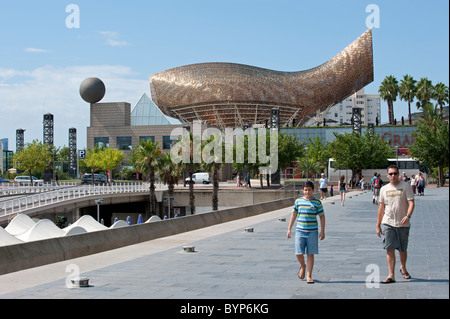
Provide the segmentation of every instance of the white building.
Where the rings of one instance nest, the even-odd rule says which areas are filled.
[[[338,103],[328,108],[322,112],[317,112],[316,116],[312,117],[310,121],[307,122],[305,126],[312,126],[323,125],[325,119],[327,126],[336,126],[351,125],[352,111],[353,108],[361,108],[361,115],[362,125],[366,125],[370,123],[376,124],[376,119],[378,116],[378,123],[381,123],[380,97],[378,94],[365,94],[364,89],[361,90]]]

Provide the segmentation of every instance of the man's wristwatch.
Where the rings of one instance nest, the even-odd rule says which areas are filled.
[[[407,214],[407,216],[410,220],[412,215],[411,214]]]

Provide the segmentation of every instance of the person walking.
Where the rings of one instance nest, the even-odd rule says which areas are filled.
[[[361,176],[360,182],[361,190],[365,191],[366,184],[364,176]]]
[[[242,185],[241,180],[241,176],[239,172],[237,174],[237,180],[236,178],[237,182],[236,185],[237,187],[241,187]]]
[[[295,253],[300,265],[298,276],[301,280],[305,278],[305,271],[308,284],[313,284],[312,274],[314,263],[314,257],[318,252],[318,239],[322,240],[325,239],[325,217],[323,207],[321,201],[318,199],[313,197],[314,185],[310,180],[304,184],[303,190],[304,196],[297,199],[295,202],[289,224],[287,234],[287,239],[291,238],[291,230],[294,223],[296,220],[295,245]],[[317,215],[320,219],[320,234],[318,231]],[[307,259],[306,264],[304,256],[306,253]]]
[[[410,220],[415,207],[414,200],[414,195],[409,184],[400,180],[398,167],[395,165],[390,165],[387,170],[387,176],[390,183],[382,187],[380,193],[380,204],[378,210],[378,215],[376,227],[376,232],[379,237],[383,236],[383,241],[389,272],[388,277],[381,283],[386,284],[395,283],[395,264],[396,262],[395,253],[396,248],[399,252],[399,257],[401,265],[400,271],[404,279],[410,279],[411,277],[406,268],[407,253],[410,225]]]
[[[383,183],[381,179],[381,175],[379,173],[373,180],[374,199],[373,203],[377,205],[378,205],[378,200],[381,188]]]
[[[345,177],[346,176],[342,175],[338,183],[338,187],[340,194],[341,205],[344,206],[345,199],[345,195],[347,191],[347,186],[345,181]]]
[[[414,196],[416,193],[416,179],[414,174],[411,175],[410,183]]]
[[[374,185],[374,181],[377,177],[377,173],[375,172],[374,171],[374,175],[370,181],[370,184],[373,195],[373,204],[375,204],[376,197],[375,194]]]
[[[321,179],[319,181],[319,186],[321,193],[321,200],[325,199],[327,196],[328,188],[327,190],[328,181],[326,177],[325,178],[324,173],[321,173]]]
[[[417,178],[416,184],[417,186],[417,191],[419,196],[424,196],[424,189],[426,185],[425,179],[424,178],[421,172],[419,171]]]

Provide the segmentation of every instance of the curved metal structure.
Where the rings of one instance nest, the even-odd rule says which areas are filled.
[[[301,125],[312,112],[334,105],[373,81],[373,54],[371,30],[367,30],[364,34],[328,62],[312,69],[296,72],[282,72],[234,63],[206,63],[183,66],[155,74],[150,77],[152,99],[165,114],[179,119],[185,123],[191,123],[195,120],[207,121],[208,125],[213,125],[223,128],[264,123],[270,116],[270,110],[276,108],[280,110],[280,126],[291,126],[294,119],[297,126]]]

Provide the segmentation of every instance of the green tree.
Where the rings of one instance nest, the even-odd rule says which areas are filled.
[[[387,101],[388,107],[389,120],[389,124],[393,125],[395,121],[394,120],[394,113],[393,102],[397,100],[396,99],[398,94],[398,83],[395,77],[391,75],[388,75],[382,82],[380,87],[379,88],[380,97],[385,101]]]
[[[41,172],[51,167],[51,164],[53,155],[48,146],[37,140],[33,140],[33,142],[26,145],[25,148],[13,155],[13,161],[17,169],[24,171],[28,171],[30,177],[30,181],[32,181],[32,171],[37,171]]]
[[[174,152],[177,157],[176,162],[180,165],[184,172],[187,172],[189,177],[189,203],[191,214],[195,214],[195,198],[194,187],[193,174],[198,171],[202,169],[202,145],[201,136],[195,135],[190,131],[182,134],[179,140],[175,142],[174,146],[171,150],[172,158],[174,158]]]
[[[413,134],[415,140],[414,144],[409,149],[412,157],[424,162],[429,167],[438,167],[439,180],[442,187],[444,184],[443,171],[449,164],[449,125],[444,120],[441,112],[434,106],[430,102],[422,106],[423,110],[423,116],[420,118],[417,130]]]
[[[433,97],[434,92],[434,88],[432,84],[432,81],[428,80],[428,78],[421,78],[417,84],[416,89],[416,99],[417,97],[418,101],[416,104],[417,108],[419,109],[429,102]]]
[[[393,156],[393,150],[389,147],[388,143],[383,141],[379,136],[372,133],[371,130],[366,130],[364,134],[359,134],[354,132],[350,133],[340,134],[334,133],[335,139],[330,145],[330,155],[336,160],[336,167],[344,167],[352,170],[352,178],[362,171],[362,169],[367,169],[375,167],[385,167],[388,163],[387,159]]]
[[[86,159],[79,161],[91,171],[92,177],[92,182],[94,185],[94,173],[97,171],[101,171],[114,170],[123,160],[126,156],[120,150],[109,148],[98,148],[97,146],[93,149],[88,149],[86,153]]]
[[[443,112],[443,107],[444,105],[449,103],[449,90],[448,86],[441,82],[439,82],[434,86],[433,99],[437,101],[437,102],[440,107],[440,111]]]
[[[159,159],[157,169],[159,176],[160,181],[164,183],[164,185],[168,185],[168,196],[173,198],[174,194],[174,189],[175,185],[177,185],[179,180],[182,176],[182,171],[181,166],[173,162],[171,156],[170,152],[162,154]],[[173,204],[170,208],[170,215],[169,217],[174,216],[173,211]]]
[[[123,151],[117,149],[109,148],[103,148],[99,153],[99,169],[106,171],[111,170],[111,171],[115,169],[126,157],[123,152]]]
[[[58,147],[56,150],[55,157],[55,161],[69,161],[69,155],[70,151],[68,147],[66,146],[62,146],[64,147]]]
[[[297,165],[295,170],[294,171],[294,175],[301,173],[308,179],[313,175],[322,172],[323,167],[320,163],[315,161],[314,159],[309,157],[309,149],[308,151],[308,158],[306,155],[306,151],[304,156],[300,157]]]
[[[218,210],[218,206],[219,198],[218,200],[219,188],[219,178],[218,174],[219,170],[225,163],[225,144],[222,139],[220,134],[216,134],[211,136],[202,144],[202,152],[203,166],[205,170],[209,172],[213,172],[212,180],[213,180],[212,207],[213,211]]]
[[[409,75],[405,75],[400,84],[399,89],[399,93],[400,99],[404,100],[408,102],[408,120],[410,125],[412,124],[411,115],[411,102],[414,100],[416,92],[416,85],[415,85],[417,81],[413,79],[413,77]]]
[[[307,171],[307,179],[314,174],[318,174],[324,171],[325,168],[327,168],[328,160],[330,158],[329,147],[329,143],[322,144],[320,137],[316,136],[317,137],[313,140],[309,137],[306,144],[308,151],[299,156],[299,161],[296,169],[293,174],[295,175],[301,172],[305,176]],[[305,150],[305,146],[299,146],[300,150]]]
[[[314,162],[318,164],[318,173],[324,171],[328,166],[328,161],[331,156],[330,151],[329,142],[322,144],[320,137],[316,136],[315,140],[308,138],[307,146],[309,150],[308,159],[310,159]]]
[[[254,158],[249,158],[249,136],[246,134],[242,136],[243,140],[243,147],[241,151],[241,145],[239,145],[239,150],[237,144],[242,142],[238,141],[238,137],[236,137],[236,145],[233,145],[233,160],[232,167],[235,172],[249,172],[252,174],[258,170],[261,165],[258,161],[258,134],[254,130],[255,134],[255,138],[256,148],[255,150],[251,144],[250,146],[250,154],[253,154]],[[263,174],[260,174],[260,180],[261,188],[263,188]],[[243,149],[243,155],[239,155]],[[242,158],[238,157],[242,156]]]
[[[279,169],[282,170],[293,166],[293,162],[302,156],[304,153],[303,143],[299,142],[298,138],[284,133],[279,131],[278,136],[278,159]]]
[[[95,145],[94,149],[88,149],[86,153],[86,159],[79,161],[82,162],[85,167],[89,169],[92,175],[92,184],[94,185],[94,172],[100,169],[100,164],[101,160],[99,152],[100,153],[101,149],[96,146]]]
[[[299,153],[297,153],[299,144],[296,138],[280,132],[274,133],[269,130],[263,131],[250,130],[249,133],[242,136],[243,142],[243,148],[241,151],[241,145],[234,145],[233,150],[233,167],[235,171],[247,171],[252,172],[259,171],[261,189],[263,186],[263,176],[267,175],[267,186],[270,186],[270,172],[264,173],[260,172],[262,168],[274,164],[266,160],[273,155],[278,160],[278,169],[284,169],[292,164],[290,163],[295,160]],[[260,138],[266,139],[260,142]],[[240,141],[235,144],[242,144]],[[267,158],[260,158],[261,155]],[[268,160],[272,162],[272,157]],[[265,143],[265,149],[259,149],[263,148]]]
[[[159,147],[157,142],[153,143],[151,139],[143,140],[138,144],[131,157],[131,161],[140,173],[148,176],[150,183],[150,213],[155,215],[156,211],[156,202],[155,179],[155,171],[159,160],[161,155],[161,151]]]

